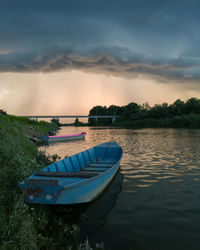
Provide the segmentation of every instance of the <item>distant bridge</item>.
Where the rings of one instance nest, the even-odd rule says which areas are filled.
[[[34,116],[24,116],[24,117],[32,119],[36,119],[36,120],[44,118],[49,118],[53,119],[53,118],[57,119],[62,118],[89,118],[87,119],[91,118],[96,119],[96,121],[101,118],[105,118],[105,119],[109,118],[112,119],[112,123],[114,123],[117,117],[120,117],[116,115],[88,115],[90,116],[84,115],[36,115]]]

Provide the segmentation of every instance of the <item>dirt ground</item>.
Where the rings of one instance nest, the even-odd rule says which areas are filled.
[[[34,127],[28,126],[24,126],[24,131],[27,136],[32,138],[39,139],[41,138],[42,134],[40,132],[36,131]]]

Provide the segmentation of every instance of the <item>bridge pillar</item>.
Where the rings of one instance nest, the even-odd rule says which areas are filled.
[[[35,119],[38,123],[38,117],[35,117]]]
[[[115,123],[116,118],[115,115],[112,119],[112,124]]]

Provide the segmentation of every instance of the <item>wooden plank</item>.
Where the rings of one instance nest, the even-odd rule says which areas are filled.
[[[113,166],[115,164],[106,164],[96,163],[92,163],[87,166],[92,167],[97,167],[101,168],[101,167],[105,168],[109,168]]]
[[[107,168],[103,169],[104,168],[97,168],[91,167],[87,167],[81,170],[82,171],[90,171],[94,172],[92,171],[99,172],[103,172],[107,170]]]
[[[39,176],[52,177],[59,177],[76,178],[89,178],[93,177],[97,175],[97,173],[92,173],[76,172],[52,172],[40,171],[35,174],[35,175]]]
[[[51,185],[57,186],[58,184],[58,180],[41,179],[38,179],[28,178],[24,180],[24,183],[28,185],[46,185],[53,186]]]
[[[104,161],[98,160],[100,161],[93,162],[90,164],[100,164],[105,165],[103,164],[108,165],[106,164],[111,165],[109,164],[113,165],[117,162],[113,161],[115,162],[111,161]]]

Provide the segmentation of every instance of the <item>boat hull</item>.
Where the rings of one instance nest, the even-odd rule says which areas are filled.
[[[87,183],[83,183],[82,185],[77,185],[77,186],[70,189],[67,188],[62,191],[59,196],[57,202],[56,200],[56,204],[72,204],[87,203],[92,201],[96,199],[106,188],[112,180],[116,174],[119,168],[119,162],[112,170],[95,179],[95,181],[89,179]]]

